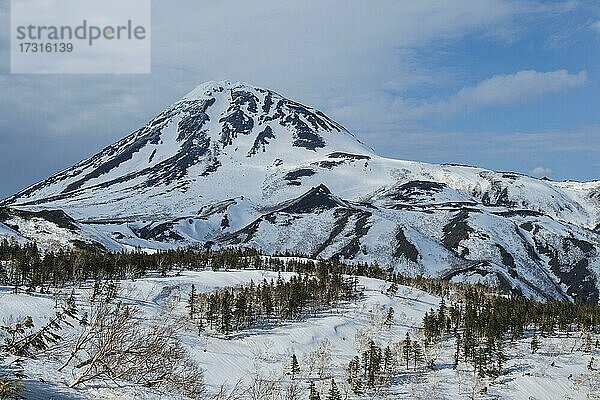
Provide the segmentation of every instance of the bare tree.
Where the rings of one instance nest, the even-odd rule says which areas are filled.
[[[332,356],[331,355],[331,345],[328,339],[324,339],[321,343],[319,343],[318,347],[308,355],[308,359],[309,373],[316,372],[319,379],[324,379],[328,374],[329,370],[331,367]]]
[[[276,399],[280,390],[280,379],[271,378],[265,377],[261,375],[257,372],[253,376],[251,381],[247,388],[247,398],[251,400],[267,400]]]
[[[89,321],[79,335],[74,339],[70,355],[58,370],[62,370],[71,365],[75,377],[70,386],[74,387],[96,379],[115,381],[122,380],[150,387],[155,387],[194,398],[202,398],[204,391],[203,372],[190,358],[186,350],[181,344],[175,326],[158,322],[152,326],[135,317],[141,313],[137,307],[126,305],[116,300],[116,296],[112,294],[93,302],[89,316]]]

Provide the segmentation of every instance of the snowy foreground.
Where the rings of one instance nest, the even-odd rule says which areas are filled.
[[[335,309],[323,312],[304,321],[286,323],[274,327],[237,332],[228,338],[212,333],[199,333],[187,317],[186,303],[193,283],[198,292],[209,292],[254,281],[277,279],[278,273],[253,270],[218,272],[208,271],[186,272],[170,277],[152,277],[121,283],[123,301],[140,306],[145,320],[165,319],[178,321],[182,341],[204,370],[208,395],[222,389],[230,389],[257,376],[272,380],[286,381],[292,353],[297,355],[301,371],[298,376],[303,392],[300,398],[308,398],[308,381],[314,381],[324,400],[333,376],[344,395],[348,361],[362,352],[370,339],[383,347],[389,344],[391,348],[403,340],[407,332],[417,339],[424,313],[438,306],[440,299],[417,289],[401,286],[393,297],[384,293],[389,284],[377,279],[360,278],[360,286],[364,287],[364,297],[354,302],[344,303]],[[505,350],[508,356],[503,375],[495,380],[478,380],[465,363],[456,370],[452,368],[453,341],[447,341],[426,350],[426,358],[434,359],[435,369],[407,370],[400,366],[401,372],[391,387],[382,390],[381,398],[451,399],[455,398],[504,399],[600,399],[600,355],[597,349],[586,351],[583,338],[576,336],[568,338],[543,338],[538,353],[531,354],[528,340],[519,341]],[[26,373],[24,397],[28,399],[161,399],[178,398],[171,395],[121,382],[98,382],[76,389],[67,387],[74,377],[68,369],[57,372],[60,361],[44,356],[24,363]],[[36,325],[41,325],[53,315],[56,301],[51,295],[12,294],[11,288],[0,287],[0,325],[6,325],[24,316],[32,316]],[[90,287],[76,288],[76,297],[83,307],[91,291]],[[395,310],[391,326],[383,323],[390,306]],[[282,273],[281,277],[286,280],[292,273]],[[591,357],[596,360],[589,369]]]

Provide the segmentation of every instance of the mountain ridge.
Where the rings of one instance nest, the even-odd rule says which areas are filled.
[[[211,247],[232,246],[251,246],[269,253],[292,251],[323,258],[338,258],[351,262],[376,262],[409,274],[420,274],[487,283],[533,297],[598,302],[600,273],[600,181],[584,182],[542,180],[511,172],[500,172],[474,167],[395,160],[378,156],[341,125],[316,109],[286,98],[268,89],[224,81],[201,84],[139,129],[87,159],[25,189],[1,202],[3,206],[26,211],[62,210],[76,221],[83,239],[97,240],[99,234],[110,247],[160,249],[187,246]],[[0,222],[18,228],[13,213]]]

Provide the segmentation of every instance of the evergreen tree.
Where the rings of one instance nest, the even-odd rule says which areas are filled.
[[[355,356],[349,363],[347,370],[347,374],[348,378],[347,379],[354,394],[358,395],[362,395],[362,377],[360,373],[360,361],[358,356]]]
[[[384,379],[388,382],[391,378],[393,370],[393,362],[394,364],[393,355],[390,346],[388,345],[385,349],[383,355],[383,365]]]
[[[319,393],[316,389],[315,385],[313,381],[310,382],[309,393],[309,400],[321,400]]]
[[[338,389],[334,379],[332,377],[331,382],[330,390],[326,399],[329,400],[341,400],[341,394]]]
[[[194,284],[192,284],[191,289],[190,295],[189,297],[187,306],[189,310],[189,315],[191,319],[194,319],[196,315],[196,304],[197,300],[196,289]]]
[[[532,354],[534,354],[539,350],[541,345],[538,337],[534,331],[534,333],[530,343],[530,347]]]
[[[394,317],[394,309],[391,307],[389,307],[388,312],[387,310],[386,317],[384,323],[384,325],[388,327],[389,329],[392,326]]]
[[[294,380],[300,373],[300,367],[297,358],[295,354],[292,354],[290,370],[291,379]]]
[[[225,290],[222,295],[220,301],[221,299],[220,310],[220,332],[226,335],[228,335],[232,330],[231,322],[232,318],[231,309],[231,304],[232,300],[229,291]]]
[[[457,333],[456,336],[456,346],[454,356],[453,368],[455,371],[458,367],[458,366],[460,359],[460,355],[461,341],[460,334]]]
[[[418,364],[420,364],[423,362],[424,358],[423,352],[421,347],[419,343],[416,340],[412,342],[412,352],[413,364],[415,371],[416,369]]]
[[[412,342],[408,332],[407,331],[405,338],[402,343],[402,351],[406,364],[406,368],[408,371],[412,352]]]

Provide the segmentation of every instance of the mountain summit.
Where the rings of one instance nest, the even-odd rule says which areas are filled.
[[[259,194],[262,184],[273,168],[291,168],[295,165],[317,160],[334,151],[371,154],[369,150],[359,142],[343,127],[316,110],[285,98],[272,91],[241,83],[209,82],[199,86],[139,129],[90,158],[45,180],[26,189],[5,201],[6,204],[67,208],[77,217],[96,217],[100,215],[109,218],[137,216],[173,216],[192,209],[199,203],[240,194],[240,189]],[[93,206],[93,212],[89,215],[88,208]],[[212,193],[207,192],[206,187],[210,187]]]
[[[409,274],[424,274],[454,280],[486,282],[509,292],[522,293],[532,297],[598,302],[600,267],[600,182],[581,183],[540,180],[524,175],[456,165],[436,165],[378,157],[342,126],[315,109],[286,98],[270,90],[241,83],[211,82],[200,85],[139,129],[90,158],[6,199],[0,209],[0,233],[18,235],[20,240],[39,240],[45,236],[79,237],[111,249],[149,248],[160,249],[193,245],[206,247],[251,246],[269,253],[291,251],[326,258],[338,258],[352,262],[376,262]],[[61,209],[66,215],[47,212]]]

